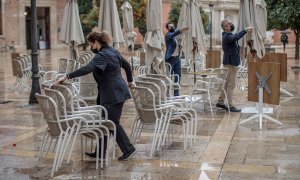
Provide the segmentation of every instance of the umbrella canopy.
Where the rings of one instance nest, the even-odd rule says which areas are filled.
[[[178,40],[183,49],[186,59],[190,59],[193,58],[193,53],[197,53],[200,51],[206,54],[205,35],[203,25],[199,8],[196,3],[195,0],[184,0],[182,4],[182,6],[177,26],[178,30],[186,26],[190,28],[187,32],[178,36]]]
[[[134,49],[134,42],[136,38],[137,34],[135,33],[133,29],[134,29],[133,12],[131,4],[127,1],[126,1],[122,4],[121,9],[122,9],[123,25],[124,33],[125,43],[127,47],[131,46],[131,49]]]
[[[264,40],[266,37],[267,14],[266,5],[267,7],[267,5],[264,0],[241,0],[240,3],[240,10],[238,30],[242,30],[246,27],[251,26],[253,27],[253,31],[249,33],[250,32],[247,33],[246,38],[247,39],[242,39],[239,41],[239,45],[243,48],[241,48],[241,52],[244,56],[245,52],[246,54],[245,49],[247,42],[251,40],[253,49],[257,52],[256,54],[259,59],[263,58],[265,54]]]
[[[112,44],[114,48],[119,49],[120,45],[120,43],[123,43],[124,41],[121,28],[120,21],[117,8],[116,1],[114,0],[100,0],[99,16],[98,27],[99,31],[105,31],[107,32],[112,36],[113,44]]]
[[[151,66],[154,71],[159,74],[165,74],[164,56],[164,51],[163,49],[165,46],[162,29],[162,0],[148,0],[147,3],[147,12],[146,16],[147,32],[145,36],[145,45],[146,49],[145,56],[146,65]]]
[[[62,24],[59,36],[59,40],[60,40],[67,44],[70,44],[70,53],[71,57],[69,58],[77,60],[79,56],[75,46],[78,46],[79,44],[83,44],[85,41],[83,33],[79,15],[77,0],[68,0],[66,5],[64,9],[64,12]]]

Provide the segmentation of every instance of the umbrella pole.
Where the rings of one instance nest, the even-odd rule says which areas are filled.
[[[196,51],[198,54],[198,47],[196,42],[194,40],[193,42],[193,50],[192,48],[193,57],[194,71],[194,85],[196,82],[196,73],[195,75],[196,71],[196,61],[195,63],[196,59],[195,57],[196,55]]]
[[[133,77],[134,76],[134,72],[133,59],[133,55],[132,57],[133,51],[134,49],[132,45],[131,46],[131,50],[130,53],[131,59],[132,73]]]
[[[194,70],[194,85],[196,82],[196,73],[195,75],[196,69],[195,56],[195,52],[193,52],[193,64],[194,68],[193,66]]]

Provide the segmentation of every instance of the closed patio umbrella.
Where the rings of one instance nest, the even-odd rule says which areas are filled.
[[[186,60],[191,59],[200,51],[206,54],[205,34],[201,17],[200,11],[195,0],[183,0],[182,6],[177,26],[178,30],[186,26],[190,28],[187,32],[178,36],[178,40],[180,44],[183,48],[183,50]]]
[[[260,0],[256,1],[252,0],[241,0],[240,3],[239,23],[238,28],[239,31],[246,27],[250,26],[254,27],[252,32],[248,32],[246,36],[246,39],[242,38],[239,42],[239,44],[241,47],[242,58],[246,54],[245,49],[245,48],[250,40],[252,44],[252,48],[256,51],[256,56],[260,59],[264,57],[265,53],[264,40],[266,37],[267,14],[266,5],[267,7],[267,5],[264,0]]]
[[[112,44],[114,48],[119,49],[120,45],[120,43],[123,43],[124,41],[118,13],[116,2],[115,0],[100,0],[99,17],[98,26],[98,30],[100,31],[104,31],[108,32],[111,36],[112,38],[113,44]]]
[[[126,47],[128,49],[130,46],[130,51],[132,70],[133,68],[133,62],[132,55],[134,48],[134,43],[137,35],[134,31],[133,12],[131,4],[126,0],[125,1],[120,8],[122,9],[123,25],[124,35]]]
[[[148,0],[147,3],[147,12],[146,16],[147,32],[145,36],[145,45],[146,49],[145,56],[145,61],[147,66],[151,66],[152,70],[153,70],[158,74],[165,74],[164,56],[164,51],[163,49],[165,46],[162,29],[162,0]]]
[[[64,9],[64,13],[63,18],[61,29],[59,35],[59,40],[60,40],[67,44],[70,44],[70,58],[76,60],[78,60],[78,53],[75,47],[79,45],[79,44],[83,44],[85,41],[83,33],[79,15],[77,0],[68,0]]]
[[[123,23],[124,34],[124,38],[126,46],[127,47],[131,46],[131,49],[134,49],[134,42],[137,35],[134,31],[134,27],[133,12],[131,4],[126,0],[122,5],[121,7],[122,11]]]

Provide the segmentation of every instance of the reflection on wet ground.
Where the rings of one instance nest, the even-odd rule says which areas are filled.
[[[263,122],[263,129],[259,130],[257,121],[252,121],[238,126],[239,121],[250,116],[251,114],[230,113],[230,117],[226,111],[219,111],[213,118],[208,111],[202,111],[199,103],[198,116],[197,138],[193,146],[184,152],[182,138],[175,134],[172,140],[162,149],[155,153],[153,159],[149,160],[150,142],[153,134],[151,128],[145,131],[136,143],[137,154],[130,161],[120,162],[116,160],[110,160],[110,166],[96,171],[95,162],[85,158],[81,161],[81,151],[79,146],[75,147],[70,164],[65,162],[52,179],[186,179],[300,179],[300,134],[299,130],[300,118],[300,96],[299,70],[291,70],[291,66],[298,65],[296,60],[288,59],[288,83],[282,83],[282,87],[292,93],[293,97],[281,95],[281,104],[277,106],[269,106],[275,108],[272,116],[282,122],[282,127],[267,120]],[[9,89],[16,79],[12,75],[11,59],[9,54],[1,54],[0,61],[0,169],[0,179],[50,179],[51,170],[54,156],[52,149],[38,166],[36,166],[36,159],[44,130],[47,126],[37,105],[28,105],[29,92],[25,90],[20,93],[15,93]],[[40,51],[39,62],[44,66],[44,70],[56,70],[58,58],[68,56],[68,51]],[[125,105],[121,120],[123,126],[129,135],[132,124],[136,114],[133,101],[129,100]],[[243,92],[237,92],[236,100],[238,107],[253,106],[253,103],[245,101]],[[117,148],[117,157],[122,154]]]

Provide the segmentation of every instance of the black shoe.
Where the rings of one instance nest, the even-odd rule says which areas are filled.
[[[241,110],[239,109],[237,109],[233,106],[230,107],[230,112],[241,112]]]
[[[227,111],[228,111],[228,108],[223,104],[217,103],[216,106],[217,107],[224,109]]]
[[[87,153],[86,151],[85,155],[91,159],[96,160],[96,152],[91,153]],[[105,154],[107,153],[104,153],[104,155],[103,159],[105,159]],[[99,158],[101,158],[101,156],[99,153]]]
[[[132,157],[132,156],[136,154],[137,150],[136,152],[136,149],[134,149],[130,151],[126,153],[125,153],[120,157],[117,159],[120,161],[125,161]]]

